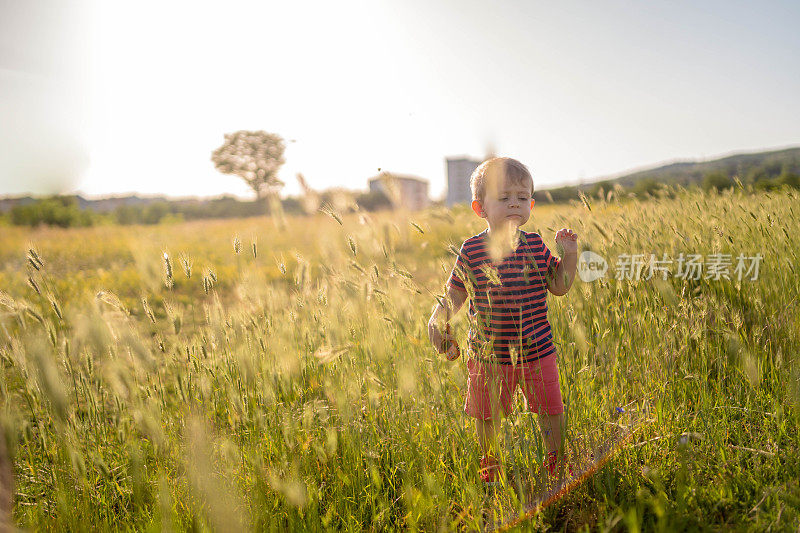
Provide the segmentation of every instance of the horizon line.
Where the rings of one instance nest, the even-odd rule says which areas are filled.
[[[675,158],[662,160],[658,162],[629,168],[616,172],[585,179],[561,181],[549,184],[547,188],[539,189],[543,191],[570,186],[576,186],[617,179],[630,175],[676,164],[685,163],[690,164],[705,163],[741,155],[746,155],[777,152],[800,148],[800,142],[777,147],[757,149],[737,149],[706,157],[694,158]],[[68,193],[36,193],[30,192],[13,195],[0,195],[0,200],[10,200],[28,198],[38,199],[56,196],[77,196],[87,200],[97,201],[139,197],[149,199],[163,198],[168,201],[193,200],[204,201],[232,197],[240,201],[253,201],[257,198],[230,193],[223,193],[207,196],[174,196],[163,193],[148,193],[133,191],[96,195],[79,190]],[[368,186],[364,189],[352,189],[341,187],[325,189],[315,192],[324,192],[338,189],[350,192],[369,192]],[[289,195],[283,196],[278,193],[282,198],[302,197],[302,195],[295,196]],[[446,190],[444,195],[441,199],[446,200]],[[429,183],[427,178],[419,178]]]

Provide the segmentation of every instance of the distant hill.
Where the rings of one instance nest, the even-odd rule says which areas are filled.
[[[676,162],[649,169],[632,172],[613,178],[602,179],[591,182],[535,191],[534,198],[538,201],[565,202],[577,200],[581,193],[591,196],[595,196],[600,193],[606,195],[613,189],[623,188],[625,193],[643,197],[653,193],[662,188],[662,184],[722,189],[735,186],[734,178],[738,178],[744,185],[751,184],[755,190],[767,190],[786,185],[800,189],[800,147],[786,149],[739,154],[702,162],[690,161]]]
[[[710,161],[698,162],[677,162],[651,169],[634,172],[607,181],[619,184],[627,188],[632,187],[639,181],[645,179],[652,179],[662,183],[689,185],[700,185],[705,176],[712,173],[722,173],[731,178],[737,177],[744,183],[752,183],[766,179],[776,178],[785,172],[796,174],[800,174],[800,147],[786,149],[733,155]]]

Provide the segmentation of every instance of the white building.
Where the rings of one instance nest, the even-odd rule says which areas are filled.
[[[470,178],[472,173],[481,162],[464,157],[457,158],[446,158],[447,172],[447,188],[446,205],[451,206],[455,204],[470,204],[472,200],[470,185]]]
[[[388,197],[395,209],[400,208],[411,210],[418,210],[423,209],[429,205],[428,189],[429,185],[427,181],[413,176],[395,174],[384,172],[368,180],[370,192],[380,191]]]

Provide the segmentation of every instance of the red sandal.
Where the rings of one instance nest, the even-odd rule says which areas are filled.
[[[566,468],[566,472],[569,476],[573,476],[573,471],[571,465],[565,462],[564,453],[560,454],[556,450],[550,451],[545,459],[544,464],[550,477],[554,477],[558,475],[559,467],[563,464]]]
[[[494,485],[498,483],[500,479],[500,469],[501,467],[499,461],[494,457],[490,455],[485,455],[481,458],[479,474],[482,481],[487,485]]]

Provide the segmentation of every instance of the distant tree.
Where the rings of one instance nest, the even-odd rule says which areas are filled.
[[[565,186],[563,187],[539,191],[540,190],[534,191],[534,198],[536,202],[542,204],[545,202],[561,203],[579,199],[578,192],[578,188],[574,186]]]
[[[610,180],[604,180],[594,184],[588,191],[587,195],[591,197],[598,197],[598,199],[601,195],[604,200],[608,192],[614,188],[614,182]]]
[[[792,172],[786,169],[785,168],[781,175],[777,178],[777,182],[781,185],[786,185],[795,188],[800,189],[800,175]]]
[[[718,191],[732,187],[734,183],[728,174],[721,171],[716,171],[706,174],[703,179],[702,187],[706,190],[714,189]]]
[[[754,185],[754,189],[758,191],[771,191],[777,189],[780,185],[777,179],[764,179],[757,181]]]
[[[167,201],[158,201],[144,206],[142,213],[142,222],[145,224],[157,224],[170,213],[171,209],[170,203]]]
[[[636,196],[642,198],[648,195],[653,195],[663,186],[660,182],[653,178],[641,178],[636,181],[631,190]]]
[[[301,200],[295,197],[282,198],[281,202],[284,213],[289,214],[298,214],[303,212],[303,209]]]
[[[392,206],[391,200],[380,190],[376,190],[358,194],[355,200],[359,207],[367,211],[375,211],[385,209],[390,209]]]
[[[280,187],[284,184],[277,178],[277,172],[284,162],[283,154],[285,149],[284,141],[279,135],[260,131],[247,131],[241,130],[233,133],[225,134],[225,142],[213,152],[211,158],[217,170],[223,173],[235,175],[241,177],[256,194],[257,198],[261,199],[264,192]]]
[[[769,176],[765,170],[761,167],[756,167],[750,169],[745,177],[744,183],[756,184],[757,182],[768,180]]]
[[[37,200],[32,203],[14,206],[10,213],[11,224],[34,226],[43,225],[65,227],[72,227],[91,226],[95,223],[93,213],[80,210],[76,196],[54,196]]]
[[[118,224],[124,225],[141,223],[142,218],[141,213],[141,209],[131,205],[124,205],[115,209],[113,213],[115,219]]]

